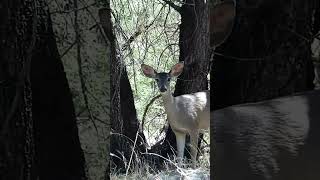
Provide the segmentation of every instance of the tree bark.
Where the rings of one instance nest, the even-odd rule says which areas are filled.
[[[30,78],[30,65],[32,58],[32,54],[38,41],[34,34],[38,30],[35,26],[37,23],[37,13],[36,2],[28,1],[23,2],[15,0],[13,1],[4,1],[0,2],[0,87],[0,179],[21,180],[28,180],[35,179],[37,175],[35,172],[35,156],[33,120],[31,108],[32,108],[32,96]]]
[[[66,76],[57,48],[52,29],[51,21],[49,16],[46,22],[42,24],[43,32],[43,40],[38,52],[32,62],[31,80],[32,84],[33,100],[33,109],[36,134],[36,149],[38,160],[38,170],[39,168],[40,179],[51,180],[58,179],[73,180],[86,179],[85,170],[85,163],[83,151],[82,151],[78,134],[78,130],[72,97]]]
[[[235,104],[258,101],[263,100],[307,90],[313,89],[313,66],[311,60],[311,55],[310,46],[312,39],[312,14],[314,10],[316,1],[301,1],[297,0],[283,1],[268,1],[264,0],[252,2],[239,0],[237,4],[237,10],[236,21],[233,32],[226,43],[216,49],[217,53],[222,54],[222,56],[215,56],[212,67],[213,71],[212,75],[213,83],[213,109],[218,109]]]
[[[1,87],[1,107],[5,111],[1,111],[0,115],[8,120],[1,122],[1,127],[5,130],[1,137],[5,139],[4,148],[0,152],[5,155],[1,157],[1,166],[6,170],[1,172],[1,179],[13,179],[68,180],[79,180],[86,179],[84,165],[84,158],[79,139],[77,126],[71,94],[57,48],[53,32],[49,14],[46,10],[47,8],[43,0],[35,1],[17,1],[3,2],[1,5],[1,25],[3,25],[1,33],[1,59],[3,63],[1,74],[1,81],[6,82],[7,86]]]
[[[110,144],[110,150],[112,154],[111,159],[111,167],[116,169],[123,173],[126,169],[124,160],[121,158],[124,158],[128,163],[134,150],[135,151],[135,155],[145,151],[145,138],[143,134],[139,128],[139,124],[135,107],[134,102],[133,94],[124,64],[121,61],[121,55],[116,53],[116,47],[115,38],[112,27],[110,5],[111,4],[107,3],[107,7],[99,10],[99,14],[101,23],[105,33],[108,38],[110,47],[110,51],[111,73],[111,102],[112,106],[111,113],[111,128],[112,134]],[[133,160],[131,165],[137,161]]]

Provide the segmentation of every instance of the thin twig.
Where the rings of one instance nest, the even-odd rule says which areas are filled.
[[[60,59],[64,57],[74,46],[76,43],[77,45],[77,41],[74,41],[65,51],[61,54]]]
[[[127,177],[129,169],[130,169],[130,166],[131,164],[134,151],[134,149],[136,146],[137,139],[139,134],[139,133],[137,130],[135,139],[134,144],[132,149],[132,153],[131,153],[129,161],[128,166],[126,170],[126,177]]]
[[[145,117],[149,108],[153,103],[154,101],[160,97],[161,97],[161,95],[157,95],[159,96],[154,97],[147,105],[143,115],[142,122],[142,126],[141,124],[142,128],[142,133],[144,129]]]
[[[149,24],[142,28],[138,28],[138,30],[131,36],[130,37],[125,43],[122,47],[121,50],[124,51],[125,51],[130,44],[141,34],[144,32],[145,32],[154,24],[161,13],[165,6],[162,6],[155,18],[154,18],[152,22],[149,23]]]

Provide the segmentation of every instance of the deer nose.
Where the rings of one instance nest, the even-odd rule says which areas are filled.
[[[162,87],[160,88],[160,92],[164,92],[168,90],[166,89],[168,88]]]

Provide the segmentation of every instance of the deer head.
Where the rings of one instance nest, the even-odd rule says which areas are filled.
[[[157,83],[157,85],[161,93],[170,92],[170,84],[171,78],[177,77],[182,73],[184,65],[184,62],[180,62],[176,64],[175,64],[168,73],[164,72],[157,73],[151,66],[144,64],[141,65],[141,68],[145,76],[151,78],[155,79]]]

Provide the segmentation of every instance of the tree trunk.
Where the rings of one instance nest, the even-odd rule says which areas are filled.
[[[72,98],[64,70],[57,48],[52,29],[51,21],[49,15],[47,21],[42,24],[43,35],[43,40],[38,52],[32,62],[31,80],[32,84],[33,100],[33,110],[36,134],[36,146],[38,161],[38,167],[40,175],[40,179],[49,180],[59,179],[72,180],[86,179],[85,172],[85,164],[84,155],[79,141],[78,130]]]
[[[263,0],[251,2],[239,0],[237,8],[236,22],[232,33],[228,41],[215,50],[223,56],[216,56],[212,67],[213,91],[214,109],[218,109],[235,104],[258,101],[262,100],[290,94],[301,91],[313,89],[313,66],[311,60],[311,53],[310,48],[312,32],[312,15],[316,1],[301,1],[297,0],[283,1],[271,1]]]
[[[85,179],[84,158],[79,139],[78,132],[72,99],[68,84],[56,45],[49,14],[46,10],[44,1],[40,0],[36,1],[25,1],[21,4],[19,0],[1,4],[2,22],[5,31],[1,31],[1,50],[1,54],[3,62],[1,76],[7,84],[5,88],[1,88],[1,105],[5,111],[1,113],[1,117],[5,117],[8,121],[1,121],[4,129],[6,140],[5,145],[6,149],[0,151],[6,156],[1,156],[5,162],[3,166],[6,170],[6,174],[1,174],[1,179],[6,179],[77,180]]]
[[[180,52],[179,61],[184,61],[185,64],[183,73],[180,75],[175,88],[174,96],[185,94],[192,93],[208,89],[208,82],[207,77],[209,70],[209,28],[208,19],[209,11],[208,13],[209,5],[203,1],[198,1],[188,0],[181,8],[181,18],[180,31],[179,44]]]
[[[32,108],[32,96],[30,80],[30,64],[32,59],[32,55],[38,44],[38,40],[34,34],[38,30],[34,25],[38,14],[34,13],[38,9],[33,5],[38,4],[31,1],[15,1],[4,1],[0,2],[0,89],[0,179],[21,180],[28,180],[35,179],[37,175],[35,172],[35,156],[33,120],[31,108]]]
[[[111,108],[111,122],[112,134],[110,144],[110,150],[112,154],[111,161],[111,166],[117,168],[120,172],[126,170],[125,161],[129,162],[133,150],[138,154],[145,150],[145,138],[143,134],[139,128],[139,123],[137,117],[132,90],[130,84],[124,64],[121,61],[121,56],[119,53],[117,56],[115,38],[112,27],[110,5],[111,4],[107,3],[107,8],[100,9],[99,14],[101,23],[105,33],[108,38],[110,45],[111,57],[110,55],[111,67],[111,72],[113,72],[111,75]],[[136,162],[136,160],[133,160],[132,163]]]
[[[313,14],[314,12],[313,19],[314,17],[313,22],[313,26],[312,30],[313,34],[314,35],[318,34],[319,35],[318,33],[320,33],[319,30],[320,32],[320,2],[318,1],[313,1],[314,5],[313,6]]]

